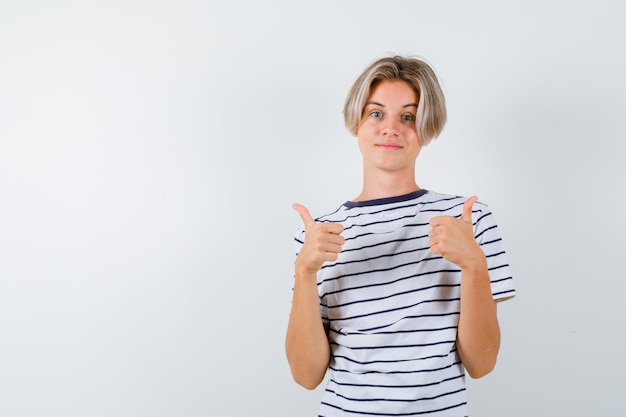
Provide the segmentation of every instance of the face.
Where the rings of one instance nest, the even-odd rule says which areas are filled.
[[[407,82],[400,80],[387,80],[379,82],[372,90],[363,111],[361,123],[355,135],[358,139],[359,147],[363,156],[365,170],[378,170],[414,176],[415,161],[421,149],[416,129],[416,117],[418,101],[418,95]]]

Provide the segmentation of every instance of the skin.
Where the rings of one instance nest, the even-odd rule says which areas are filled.
[[[372,89],[364,110],[361,123],[355,133],[363,159],[363,184],[361,193],[352,201],[361,201],[403,195],[420,189],[415,180],[415,163],[421,149],[415,124],[418,96],[409,84],[400,80],[387,80],[379,83]],[[460,315],[457,336],[457,346],[461,360],[470,376],[476,378],[484,376],[494,368],[500,344],[500,334],[495,303],[492,297],[486,259],[474,236],[472,222],[472,207],[478,197],[472,196],[464,203],[462,217],[438,216],[431,218],[430,249],[432,253],[440,255],[462,268]],[[286,353],[294,380],[307,389],[314,389],[323,381],[330,359],[330,350],[327,335],[320,316],[316,277],[322,264],[336,260],[345,241],[341,234],[344,228],[339,224],[315,222],[306,207],[294,203],[293,208],[297,211],[304,223],[306,238],[295,264],[295,279],[291,311],[286,338]]]

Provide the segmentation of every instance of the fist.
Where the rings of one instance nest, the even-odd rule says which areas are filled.
[[[325,262],[331,262],[337,259],[345,240],[341,234],[344,229],[342,225],[337,223],[319,223],[314,220],[306,207],[296,203],[291,206],[299,213],[304,224],[305,232],[305,236],[304,243],[296,259],[296,270],[308,273],[317,273]]]
[[[479,261],[484,258],[484,254],[475,239],[472,220],[472,209],[473,205],[477,200],[477,196],[472,196],[464,203],[462,215],[458,219],[452,216],[436,216],[430,219],[429,223],[431,227],[429,235],[430,249],[432,253],[440,255],[446,259],[462,268],[469,266],[473,262]]]

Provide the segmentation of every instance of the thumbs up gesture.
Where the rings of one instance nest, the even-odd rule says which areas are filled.
[[[458,219],[451,216],[436,216],[430,219],[429,223],[432,229],[429,234],[430,248],[431,252],[442,256],[446,259],[462,268],[470,266],[472,262],[483,259],[484,261],[484,254],[475,239],[472,220],[472,209],[473,205],[478,199],[475,195],[464,202],[462,215]]]
[[[342,225],[337,223],[317,223],[310,214],[307,208],[302,205],[295,203],[292,206],[299,214],[304,224],[305,230],[305,237],[304,244],[299,253],[296,259],[296,271],[300,271],[304,273],[316,273],[322,266],[324,262],[336,260],[340,252],[345,240],[341,235],[344,229]]]

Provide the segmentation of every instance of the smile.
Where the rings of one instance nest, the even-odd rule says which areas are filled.
[[[395,150],[400,149],[403,147],[401,145],[394,143],[381,143],[376,145],[377,147],[388,150]]]

